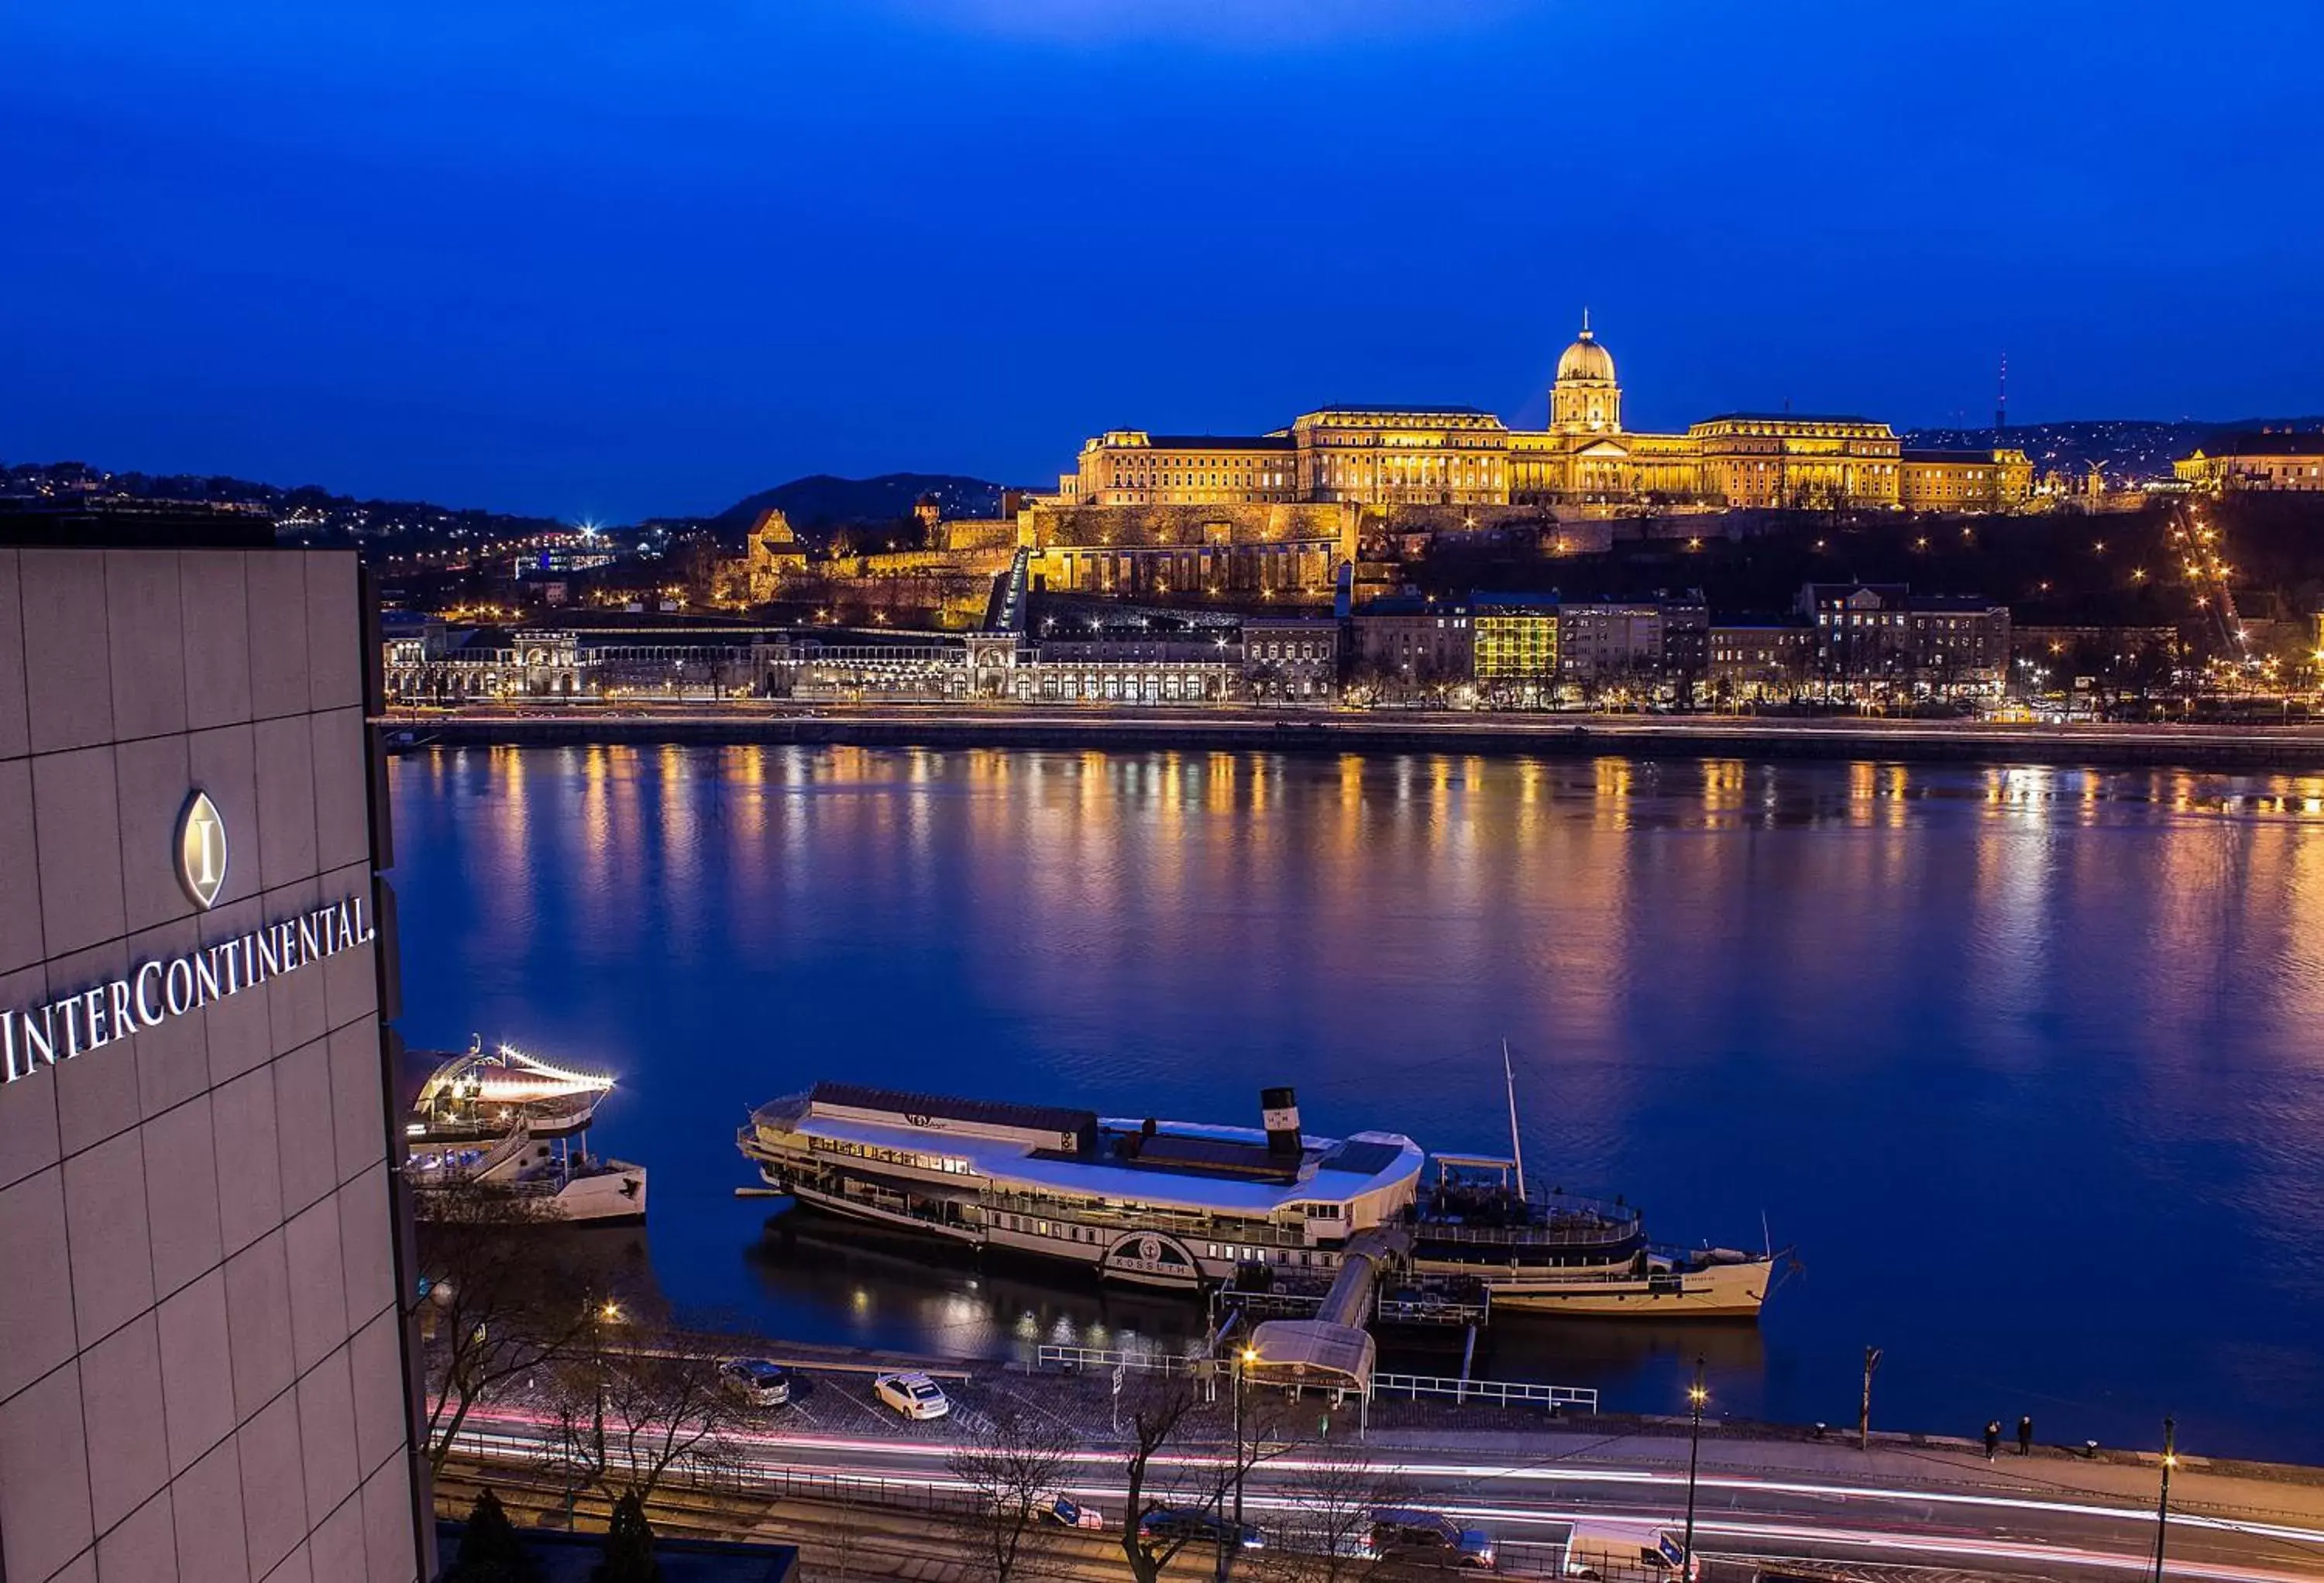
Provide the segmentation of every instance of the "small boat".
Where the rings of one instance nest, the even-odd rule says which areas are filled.
[[[503,1045],[486,1052],[478,1037],[468,1051],[441,1062],[422,1084],[407,1118],[405,1178],[413,1189],[415,1214],[421,1221],[442,1218],[449,1193],[459,1187],[505,1197],[515,1218],[568,1224],[612,1225],[641,1223],[646,1210],[646,1171],[634,1164],[592,1155],[576,1144],[592,1122],[598,1104],[614,1087],[612,1077],[562,1069]]]

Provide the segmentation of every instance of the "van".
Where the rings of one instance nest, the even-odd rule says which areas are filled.
[[[1572,1578],[1615,1580],[1638,1578],[1683,1578],[1692,1583],[1700,1578],[1701,1559],[1687,1558],[1679,1530],[1661,1522],[1576,1518],[1567,1542],[1565,1575]]]

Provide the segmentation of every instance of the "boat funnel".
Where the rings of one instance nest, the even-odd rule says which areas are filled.
[[[1269,1087],[1261,1091],[1262,1123],[1267,1134],[1268,1153],[1273,1155],[1296,1157],[1302,1153],[1300,1119],[1294,1089],[1288,1087]]]

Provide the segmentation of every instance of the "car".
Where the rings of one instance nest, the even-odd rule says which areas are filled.
[[[1222,1538],[1231,1538],[1241,1549],[1255,1551],[1264,1549],[1263,1537],[1256,1527],[1247,1524],[1240,1525],[1207,1511],[1157,1506],[1148,1511],[1138,1524],[1140,1542],[1185,1542],[1189,1544],[1218,1544]]]
[[[1371,1553],[1380,1559],[1403,1562],[1490,1569],[1495,1565],[1495,1546],[1491,1536],[1483,1530],[1466,1528],[1444,1514],[1416,1508],[1391,1507],[1372,1511],[1369,1536]]]
[[[738,1358],[721,1363],[718,1371],[721,1385],[731,1394],[753,1406],[765,1408],[784,1405],[790,1400],[791,1382],[789,1375],[776,1364],[763,1358]]]
[[[1100,1530],[1105,1525],[1102,1513],[1062,1491],[1046,1489],[1025,1497],[1024,1514],[1037,1523],[1077,1529]],[[1003,1493],[996,1498],[996,1507],[1005,1518],[1015,1514],[1019,1496]]]
[[[908,1420],[930,1420],[948,1416],[952,1406],[940,1387],[926,1374],[916,1371],[880,1375],[873,1382],[874,1393],[882,1403]]]

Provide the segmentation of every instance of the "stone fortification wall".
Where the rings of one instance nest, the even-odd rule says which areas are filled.
[[[1038,506],[1028,508],[1019,518],[1019,544],[1036,549],[1112,547],[1125,549],[1257,546],[1303,541],[1331,541],[1342,559],[1354,553],[1360,510],[1351,505],[1310,503],[1221,503],[1198,505]]]

